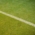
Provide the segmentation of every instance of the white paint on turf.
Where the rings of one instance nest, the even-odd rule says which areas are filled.
[[[1,11],[0,12],[1,13],[5,15],[15,19],[25,23],[34,27],[35,27],[35,24],[31,22],[29,22],[23,19],[17,17],[9,14],[5,12]]]

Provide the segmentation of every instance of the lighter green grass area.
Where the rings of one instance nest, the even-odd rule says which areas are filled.
[[[21,22],[9,17],[2,14],[0,14],[0,35],[35,35],[35,28],[26,24]]]
[[[0,10],[8,13],[16,16],[26,20],[31,22],[34,23],[35,23],[35,0],[0,0]]]

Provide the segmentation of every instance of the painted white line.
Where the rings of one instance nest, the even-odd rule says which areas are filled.
[[[0,11],[0,13],[4,14],[5,15],[15,19],[25,23],[34,27],[35,27],[35,24],[27,21],[23,19],[17,17],[9,14],[2,11]]]

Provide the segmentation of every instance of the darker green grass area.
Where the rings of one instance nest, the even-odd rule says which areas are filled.
[[[16,16],[24,19],[33,23],[35,23],[35,0],[0,0],[0,10],[8,13]]]
[[[35,28],[31,26],[21,22],[9,17],[2,14],[0,14],[0,35],[35,35]]]

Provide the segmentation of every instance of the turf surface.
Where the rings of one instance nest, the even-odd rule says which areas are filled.
[[[0,35],[35,35],[35,28],[26,24],[21,22],[9,17],[2,14],[0,14],[0,19],[1,17],[0,22]]]
[[[31,22],[34,23],[35,23],[35,0],[0,0],[0,11],[3,11],[16,16],[26,20]],[[2,14],[0,14],[0,35],[35,35],[35,28],[31,26],[21,22],[9,17]]]
[[[11,14],[19,17],[29,21],[35,23],[35,0],[0,0],[0,10]]]

